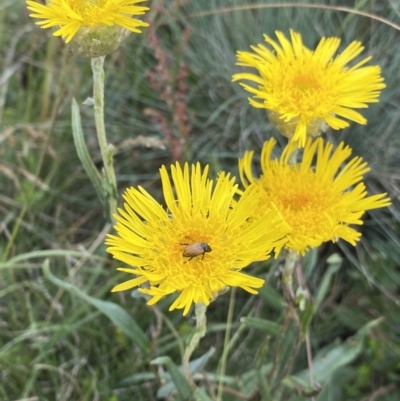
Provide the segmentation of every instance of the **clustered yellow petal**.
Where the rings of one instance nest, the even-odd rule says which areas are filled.
[[[115,228],[118,235],[109,235],[105,243],[109,246],[108,251],[117,259],[132,267],[117,269],[135,275],[136,277],[114,287],[113,291],[121,291],[147,284],[139,290],[151,296],[149,304],[154,304],[164,297],[175,292],[179,293],[169,310],[183,308],[186,315],[192,304],[201,302],[207,305],[222,291],[227,287],[240,287],[253,294],[263,285],[264,280],[244,274],[241,270],[253,262],[266,260],[274,247],[281,246],[289,229],[277,211],[272,206],[269,212],[257,219],[250,219],[259,203],[260,191],[258,187],[254,186],[245,190],[238,200],[234,202],[238,186],[229,174],[221,173],[215,181],[208,179],[208,165],[203,170],[199,163],[190,167],[186,163],[183,168],[177,163],[171,166],[172,182],[165,166],[160,169],[163,192],[167,211],[147,192],[142,188],[128,188],[124,195],[124,208],[117,211]],[[187,247],[195,245],[200,252],[186,255]],[[199,244],[208,244],[207,252],[202,252]],[[268,221],[275,221],[273,225],[268,225]]]
[[[340,39],[335,37],[322,38],[314,52],[303,44],[301,35],[291,30],[291,41],[288,40],[282,32],[276,31],[279,43],[264,34],[265,40],[271,48],[262,45],[251,46],[254,53],[242,51],[237,52],[238,65],[257,69],[259,75],[251,73],[238,73],[233,75],[233,81],[243,80],[252,81],[257,85],[256,87],[241,83],[246,90],[254,95],[255,99],[249,98],[250,103],[255,107],[267,109],[271,120],[282,133],[300,146],[304,146],[307,136],[318,136],[328,126],[336,130],[345,128],[350,124],[345,119],[366,125],[366,120],[356,109],[368,107],[368,103],[378,102],[380,92],[385,86],[379,66],[364,66],[372,57],[367,57],[352,66],[347,65],[358,56],[364,48],[360,42],[354,41],[335,57],[334,56],[340,45]]]
[[[26,7],[34,13],[29,16],[43,20],[35,23],[43,28],[58,27],[60,28],[54,32],[54,36],[60,36],[65,39],[66,43],[70,42],[80,29],[84,29],[88,32],[94,32],[104,26],[112,26],[117,25],[130,31],[138,33],[141,32],[139,28],[148,26],[148,24],[140,20],[132,18],[133,15],[142,15],[150,8],[135,5],[147,0],[49,0],[47,5],[43,5],[34,0],[27,0],[28,7]]]
[[[241,179],[245,187],[258,186],[264,194],[260,198],[256,216],[260,216],[269,212],[272,202],[293,230],[287,235],[286,248],[304,255],[307,249],[316,247],[327,241],[337,241],[340,237],[354,246],[359,239],[361,234],[350,226],[363,224],[362,217],[365,211],[391,205],[390,201],[384,193],[371,196],[367,196],[366,185],[362,182],[363,175],[370,170],[365,162],[359,156],[347,161],[352,151],[350,147],[341,143],[334,151],[331,143],[324,143],[321,137],[316,140],[308,139],[304,148],[301,163],[291,163],[293,156],[297,150],[297,144],[289,143],[284,149],[280,158],[272,159],[272,153],[277,141],[273,139],[268,140],[263,147],[261,157],[262,174],[259,178],[255,177],[252,171],[253,152],[246,152],[244,156],[239,162],[239,167]]]

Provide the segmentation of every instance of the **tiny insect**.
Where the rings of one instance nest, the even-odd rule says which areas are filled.
[[[183,245],[188,245],[184,248],[183,255],[185,257],[189,257],[189,261],[195,257],[201,255],[202,255],[202,260],[204,259],[205,253],[213,251],[212,250],[212,249],[207,243],[199,242],[195,242],[197,243],[189,244],[180,244]]]

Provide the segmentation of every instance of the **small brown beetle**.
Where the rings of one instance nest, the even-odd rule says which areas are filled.
[[[206,252],[211,252],[212,248],[206,243],[200,242],[195,242],[197,243],[189,244],[180,244],[183,245],[187,245],[184,250],[183,252],[183,256],[185,257],[189,257],[189,261],[195,257],[201,255],[202,255],[202,261],[204,258],[204,256]]]

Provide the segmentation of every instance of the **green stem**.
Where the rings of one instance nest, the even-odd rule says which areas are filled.
[[[282,391],[281,382],[291,370],[300,349],[302,342],[300,319],[296,309],[295,300],[295,292],[293,288],[293,275],[297,260],[298,260],[298,255],[296,251],[292,250],[287,252],[282,273],[282,285],[287,307],[285,319],[286,324],[289,324],[290,319],[294,321],[297,329],[297,338],[294,347],[291,351],[289,358],[280,371],[277,375],[271,394],[275,394],[278,390]],[[276,348],[273,370],[275,370],[277,363],[279,354],[281,351],[282,339],[279,339]],[[274,399],[281,399],[276,395]],[[292,329],[289,325],[288,331]]]
[[[293,273],[294,269],[297,259],[298,256],[296,251],[289,251],[286,256],[285,261],[285,263],[282,274],[282,279],[284,287],[289,295],[292,302],[294,301],[295,297],[294,291],[293,288]]]
[[[196,330],[185,349],[183,357],[183,368],[185,375],[193,388],[197,388],[195,383],[190,372],[189,363],[190,358],[193,352],[199,344],[200,339],[204,337],[206,332],[206,307],[207,306],[200,302],[195,304],[196,326]]]
[[[225,374],[226,370],[226,366],[229,350],[229,343],[231,332],[233,317],[234,306],[235,302],[236,289],[234,286],[231,290],[231,294],[228,312],[227,323],[225,335],[223,352],[221,360],[221,367],[219,371],[220,380],[218,384],[217,401],[222,400],[223,382],[223,378]]]
[[[91,64],[93,75],[93,92],[94,110],[96,130],[104,167],[105,176],[109,186],[107,190],[108,193],[109,213],[111,217],[116,213],[117,203],[117,186],[115,173],[113,163],[113,158],[114,150],[113,146],[107,143],[106,133],[104,121],[104,62],[105,56],[91,59]]]

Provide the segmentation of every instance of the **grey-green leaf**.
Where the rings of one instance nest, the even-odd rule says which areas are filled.
[[[165,365],[168,371],[175,386],[174,386],[182,400],[188,400],[192,393],[192,389],[188,381],[184,375],[179,367],[174,364],[170,357],[165,356],[154,359],[150,364],[157,365]],[[165,386],[161,387],[157,393],[157,398],[161,398],[160,390],[163,394],[165,391]],[[173,386],[170,391],[170,393],[173,389]]]
[[[215,352],[215,348],[211,347],[205,354],[194,360],[189,363],[189,369],[192,376],[196,373],[204,368],[206,364]],[[166,398],[174,391],[176,387],[176,383],[174,382],[169,382],[164,385],[158,390],[157,395],[160,398]],[[181,367],[178,368],[182,371]]]
[[[336,346],[327,347],[319,352],[314,359],[313,364],[314,377],[315,382],[323,384],[328,381],[333,373],[340,368],[349,364],[362,352],[364,339],[371,329],[380,323],[382,319],[380,318],[370,322],[364,326],[357,332],[355,336],[351,337],[347,341]],[[306,381],[308,378],[309,374],[308,370],[304,370],[295,375],[300,379]]]
[[[91,158],[86,145],[82,127],[81,122],[80,113],[78,105],[74,98],[72,101],[71,109],[72,117],[72,130],[74,142],[77,153],[80,160],[100,199],[103,205],[107,203],[104,200],[103,186],[101,177],[98,171]]]
[[[328,260],[329,267],[324,276],[318,290],[316,297],[315,296],[314,310],[317,311],[329,288],[331,283],[332,277],[340,268],[342,263],[342,260],[339,255],[333,254]]]
[[[278,311],[282,311],[283,309],[284,301],[282,295],[274,288],[268,284],[266,283],[263,287],[258,290],[260,297],[264,299],[267,304],[273,308]]]
[[[212,401],[212,400],[207,394],[204,388],[199,388],[194,391],[193,396],[195,401]]]
[[[274,322],[268,320],[257,318],[250,317],[246,317],[241,319],[241,321],[245,326],[257,329],[264,331],[269,334],[276,336],[280,335],[281,333],[281,326],[278,324]]]

